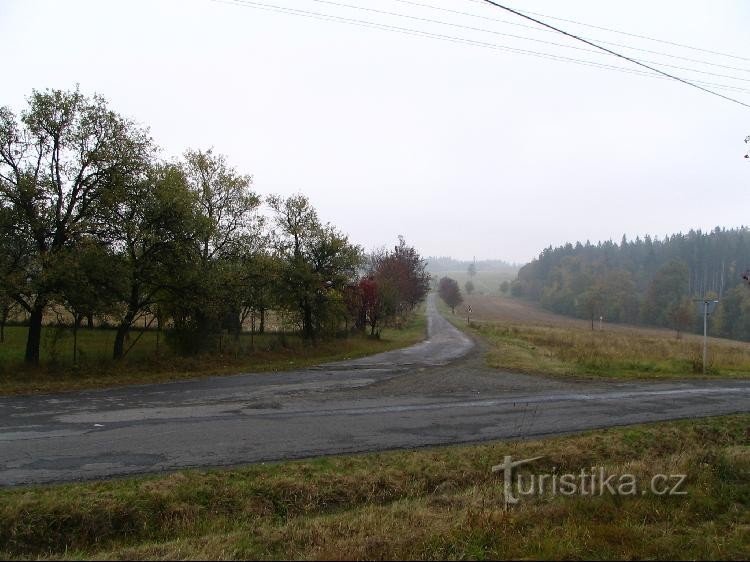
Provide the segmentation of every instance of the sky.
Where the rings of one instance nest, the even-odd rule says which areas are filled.
[[[676,82],[500,50],[498,46],[576,58],[635,70],[639,67],[611,56],[579,50],[591,48],[559,34],[507,24],[538,25],[475,0],[259,0],[255,3],[207,0],[92,1],[0,0],[0,50],[3,54],[0,103],[20,112],[32,90],[80,88],[83,93],[104,95],[114,110],[150,128],[165,160],[178,157],[188,148],[214,148],[241,172],[251,174],[260,195],[305,193],[326,221],[330,221],[367,249],[394,244],[401,234],[424,255],[527,262],[549,245],[681,232],[750,224],[750,164],[743,141],[750,133],[750,109]],[[715,90],[750,105],[750,3],[742,0],[671,1],[514,0],[508,5],[585,38],[619,44],[608,48],[658,64],[658,68],[684,78],[749,90]],[[376,28],[308,17],[311,13],[391,26]],[[657,42],[551,18],[562,18],[671,42]],[[393,27],[464,39],[458,42],[394,31]],[[308,12],[307,17],[270,10],[269,5]],[[677,46],[673,43],[734,55],[729,57]]]

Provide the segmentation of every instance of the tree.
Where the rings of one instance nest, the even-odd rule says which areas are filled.
[[[503,294],[507,294],[510,290],[510,285],[509,281],[505,280],[500,285],[500,292]]]
[[[13,285],[15,284],[12,280],[12,264],[8,261],[10,257],[7,253],[9,248],[5,247],[7,240],[3,235],[2,225],[2,219],[0,219],[0,343],[5,343],[5,326],[16,305],[13,295]]]
[[[383,294],[382,298],[385,308],[384,319],[398,314],[403,316],[414,310],[417,305],[424,300],[430,288],[430,275],[426,271],[426,264],[414,247],[408,245],[403,237],[399,235],[399,244],[391,251],[385,250],[375,251],[370,255],[369,274],[374,278]]]
[[[440,279],[438,287],[438,294],[442,299],[451,309],[453,314],[455,314],[455,307],[461,304],[463,300],[457,281],[448,277],[444,277]]]
[[[750,340],[750,293],[745,286],[737,286],[728,292],[720,302],[715,313],[714,325],[718,336],[725,337],[732,337],[745,340]]]
[[[477,270],[475,261],[473,261],[468,267],[467,272],[470,278],[472,278],[477,274]]]
[[[635,322],[638,318],[638,300],[636,294],[636,287],[630,272],[622,269],[616,269],[604,274],[599,274],[597,282],[601,288],[603,300],[601,307],[601,314],[609,320],[615,322]]]
[[[210,346],[213,338],[225,326],[239,331],[243,287],[242,282],[244,272],[240,262],[259,248],[262,241],[261,232],[263,221],[257,212],[261,201],[259,196],[251,190],[252,177],[239,173],[227,163],[226,158],[210,149],[206,151],[188,150],[185,154],[184,171],[188,188],[196,202],[197,227],[195,238],[195,261],[186,272],[186,284],[181,291],[183,299],[173,299],[171,306],[178,331],[176,335],[184,340],[179,346],[185,351],[195,353]]]
[[[4,296],[0,296],[0,343],[5,343],[5,328],[7,321],[14,309],[15,302],[8,297]]]
[[[349,242],[348,237],[329,224],[325,224],[313,231],[308,247],[310,268],[318,288],[314,292],[313,307],[314,330],[313,335],[321,334],[326,329],[335,332],[346,314],[343,300],[343,289],[356,279],[357,273],[364,261],[362,248]]]
[[[670,315],[675,308],[679,306],[688,291],[688,281],[689,273],[687,265],[679,260],[672,260],[659,269],[649,285],[643,306],[643,316],[646,322],[667,327],[670,323]]]
[[[594,323],[595,317],[601,315],[605,299],[605,292],[603,286],[598,283],[589,287],[582,295],[579,301],[579,305],[582,313],[585,317],[590,319],[592,332],[594,329]]]
[[[15,235],[14,220],[12,209],[0,207],[0,343],[5,342],[5,326],[11,314],[17,306],[16,295],[23,283],[23,276],[24,272],[23,263],[29,253],[24,240]]]
[[[361,279],[358,286],[361,297],[361,306],[365,321],[370,327],[370,336],[380,335],[378,328],[384,316],[387,315],[387,308],[384,301],[384,292],[372,276],[368,276]]]
[[[474,283],[470,280],[468,280],[465,284],[465,289],[467,294],[469,295],[473,294],[473,293],[475,289]]]
[[[75,247],[67,248],[57,253],[54,260],[49,264],[49,275],[55,288],[52,298],[70,312],[72,317],[73,339],[73,363],[78,360],[77,343],[78,328],[83,317],[97,314],[110,315],[117,309],[119,288],[123,281],[123,271],[119,262],[108,247],[98,240],[91,238],[83,238]]]
[[[668,316],[676,333],[677,340],[681,338],[682,332],[688,328],[695,317],[695,303],[691,301],[692,300],[686,297],[678,302],[674,303],[669,311]]]
[[[242,252],[242,246],[248,242],[247,236],[255,234],[260,230],[262,223],[256,212],[261,202],[260,197],[250,189],[252,184],[252,177],[238,173],[235,169],[228,165],[224,155],[214,154],[212,148],[205,151],[188,150],[185,154],[185,173],[189,187],[196,197],[200,214],[203,220],[203,227],[199,234],[200,260],[204,265],[215,259],[239,256]]]
[[[357,270],[362,263],[362,249],[349,242],[347,237],[328,224],[322,225],[317,214],[307,198],[302,195],[295,195],[287,198],[273,196],[268,199],[269,205],[276,215],[274,238],[274,245],[281,259],[280,292],[282,296],[280,304],[297,315],[303,338],[312,339],[317,337],[325,324],[336,324],[338,314],[344,315],[343,291],[355,278]]]
[[[279,298],[277,288],[280,279],[281,265],[279,258],[265,251],[259,251],[243,257],[242,262],[241,285],[242,286],[240,307],[241,309],[240,326],[250,317],[251,329],[251,337],[255,332],[263,334],[265,330],[265,324],[266,312],[278,302]]]
[[[28,363],[38,363],[43,313],[55,290],[47,273],[50,263],[58,253],[73,245],[83,236],[93,236],[104,227],[97,219],[97,211],[103,197],[122,178],[138,177],[143,173],[153,151],[151,141],[146,131],[110,110],[102,97],[87,98],[77,91],[48,90],[43,92],[33,91],[20,120],[6,107],[0,109],[0,206],[10,208],[15,216],[14,237],[28,247],[29,253],[23,257],[25,283],[14,290],[14,298],[29,314],[29,326],[25,357]]]
[[[197,197],[189,190],[184,172],[179,165],[158,163],[149,167],[144,177],[132,182],[122,182],[104,208],[109,227],[105,236],[116,252],[109,260],[119,283],[113,283],[111,289],[121,305],[109,314],[118,320],[112,355],[114,359],[121,359],[126,352],[124,345],[129,332],[137,318],[151,309],[169,291],[179,299],[190,280],[183,277],[190,269],[196,258],[195,246],[198,234]]]

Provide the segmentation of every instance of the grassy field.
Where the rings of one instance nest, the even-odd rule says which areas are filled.
[[[464,292],[465,283],[471,279],[474,284],[476,293],[488,295],[501,295],[500,286],[503,281],[511,281],[517,277],[515,273],[500,271],[485,271],[479,270],[474,277],[470,277],[465,269],[458,271],[443,271],[433,274],[438,281],[442,277],[447,276],[457,281],[462,292]]]
[[[702,338],[693,334],[684,334],[678,340],[674,331],[608,324],[592,331],[589,322],[551,314],[523,301],[500,297],[474,296],[467,298],[467,304],[472,306],[472,324],[469,330],[490,344],[486,359],[489,366],[516,372],[585,378],[667,379],[672,378],[702,378]],[[750,378],[750,343],[710,338],[707,377]],[[459,326],[466,328],[466,313],[463,305],[455,316],[447,315]]]
[[[6,328],[6,342],[0,345],[0,395],[9,394],[64,391],[173,380],[245,372],[294,369],[319,363],[358,357],[407,346],[423,340],[426,334],[425,315],[420,311],[401,329],[385,328],[379,340],[360,335],[321,341],[313,345],[303,341],[298,336],[269,333],[252,337],[247,333],[242,333],[239,339],[229,336],[222,337],[221,350],[207,356],[189,357],[176,357],[164,343],[163,333],[157,352],[157,332],[146,330],[136,343],[139,332],[135,330],[131,336],[132,350],[122,362],[112,362],[111,358],[114,330],[79,330],[78,337],[80,359],[77,365],[72,365],[72,337],[68,328],[65,332],[52,327],[45,327],[43,331],[42,362],[38,368],[29,368],[22,363],[27,328],[19,327]]]
[[[0,490],[0,558],[51,558],[168,559],[172,558],[435,559],[537,558],[571,559],[748,559],[750,550],[750,414],[611,429],[543,440],[440,448],[339,457],[254,466],[229,470],[191,471],[102,482]],[[645,483],[656,474],[686,474],[685,496],[629,495],[526,496],[518,505],[503,509],[502,478],[489,470],[506,455],[521,458],[545,456],[531,465],[535,474],[606,467],[608,474],[632,474]]]

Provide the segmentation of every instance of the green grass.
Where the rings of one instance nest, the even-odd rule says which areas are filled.
[[[252,346],[250,334],[243,333],[238,341],[232,336],[223,336],[220,352],[194,357],[178,357],[165,345],[163,335],[157,352],[155,331],[146,331],[123,361],[115,362],[110,360],[115,331],[100,329],[88,330],[80,329],[78,334],[80,358],[78,364],[72,365],[72,336],[60,334],[58,328],[44,327],[41,363],[40,367],[28,367],[22,363],[27,328],[19,327],[6,328],[6,342],[0,345],[0,395],[45,392],[56,392],[174,380],[235,373],[286,370],[304,367],[320,363],[359,357],[408,346],[423,340],[426,334],[426,322],[422,309],[400,329],[385,327],[379,339],[357,334],[344,338],[329,339],[310,344],[297,336],[268,333],[254,336]],[[131,333],[131,343],[135,342],[138,330]]]
[[[433,559],[539,558],[544,559],[746,559],[750,554],[750,415],[731,416],[618,428],[535,441],[507,442],[315,459],[226,470],[190,471],[101,482],[19,488],[0,491],[0,557],[152,559],[176,558]],[[489,470],[506,455],[521,458],[545,455],[533,464],[534,472],[574,472],[593,466],[605,466],[610,474],[632,473],[645,482],[656,473],[687,474],[686,496],[621,496],[527,497],[507,511],[503,508],[502,481]]]
[[[67,365],[72,364],[73,336],[71,327],[43,326],[40,353],[42,363],[49,364]],[[111,359],[115,334],[115,329],[91,329],[79,328],[78,333],[78,350],[80,361],[93,361]],[[23,362],[27,333],[27,328],[22,326],[11,326],[5,328],[5,342],[0,345],[0,364],[5,365]],[[129,359],[138,359],[146,357],[156,352],[156,342],[157,332],[153,330],[146,330],[128,354]],[[131,332],[130,344],[142,333],[137,328]],[[166,351],[162,333],[160,344],[161,352]]]

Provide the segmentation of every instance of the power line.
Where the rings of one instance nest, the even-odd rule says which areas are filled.
[[[430,38],[455,43],[532,56],[560,62],[568,62],[591,67],[658,79],[667,79],[656,74],[602,63],[525,49],[521,49],[487,42],[401,27],[392,25],[303,10],[248,0],[212,0],[212,1],[236,6],[299,16],[314,19],[388,31],[420,37]],[[708,85],[718,88],[750,94],[750,90],[736,86],[700,81],[694,82]]]
[[[651,37],[618,30],[577,21],[543,14],[534,12],[522,12],[529,14],[565,22],[610,32],[670,45],[693,50],[707,53],[746,61],[750,61],[750,58],[740,56],[706,49]],[[468,0],[479,4],[485,3],[487,0]],[[521,12],[516,13],[521,14]]]
[[[698,84],[673,75],[648,65],[644,63],[601,46],[588,40],[558,28],[518,11],[498,3],[493,0],[483,0],[484,2],[529,20],[601,50],[615,56],[682,83],[705,92],[722,98],[745,107],[750,108],[750,104],[743,102],[706,88]]]
[[[408,5],[430,9],[454,14],[523,28],[546,33],[556,33],[555,31],[539,27],[473,13],[436,6],[410,0],[393,0],[393,1]],[[620,47],[647,53],[716,67],[744,72],[750,72],[750,69],[722,64],[663,52],[646,49],[625,44],[602,40],[601,39],[589,38],[589,39],[598,43]]]
[[[534,42],[601,55],[600,51],[533,38],[525,36],[515,35],[488,29],[475,27],[417,16],[383,10],[348,4],[331,0],[310,0],[310,1],[334,6],[408,19],[424,22],[448,26],[467,30],[493,34],[528,41]],[[702,70],[664,63],[655,61],[643,60],[639,62],[644,62],[702,74],[741,81],[750,82],[750,78],[744,78]]]

